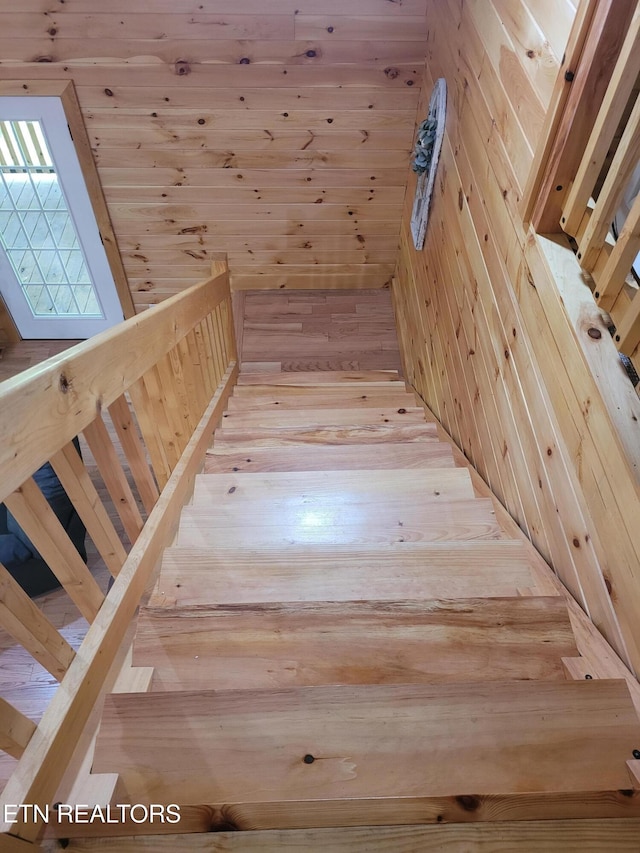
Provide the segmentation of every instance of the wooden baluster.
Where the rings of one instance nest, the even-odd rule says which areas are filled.
[[[197,425],[203,410],[200,403],[200,393],[201,389],[198,380],[198,366],[193,362],[190,350],[187,336],[180,341],[173,352],[172,362],[175,358],[179,363],[183,378],[184,384],[184,391],[189,413],[189,422],[194,425],[192,429]]]
[[[218,376],[216,372],[215,351],[211,337],[211,331],[207,317],[205,317],[200,325],[202,330],[202,339],[207,357],[207,368],[209,372],[209,400],[218,385]]]
[[[124,394],[115,400],[108,409],[142,501],[147,513],[151,512],[159,496],[159,492],[151,470],[146,458],[144,446],[138,435],[131,410]]]
[[[580,242],[577,257],[582,267],[589,272],[594,268],[622,196],[637,165],[640,153],[640,96],[636,102],[628,123],[625,129],[591,217]]]
[[[84,434],[105,484],[123,524],[127,536],[133,545],[145,525],[131,489],[102,417],[98,417],[84,429]]]
[[[185,339],[188,349],[188,357],[193,367],[194,377],[194,391],[197,402],[200,417],[205,409],[210,397],[207,390],[208,377],[205,366],[202,362],[202,357],[198,345],[195,328]]]
[[[0,697],[0,748],[15,758],[20,758],[36,729],[35,723],[6,701]]]
[[[0,626],[31,654],[45,669],[58,680],[62,679],[75,655],[74,650],[43,613],[34,603],[4,566],[0,562]]]
[[[34,480],[30,477],[21,487],[5,498],[5,504],[79,609],[83,616],[90,622],[95,618],[104,599],[102,592],[47,501]]]
[[[97,549],[112,575],[116,577],[127,557],[127,553],[95,488],[84,464],[73,443],[69,444],[51,458],[51,465],[77,511]]]
[[[633,299],[623,315],[622,319],[619,323],[615,337],[619,350],[628,356],[631,356],[636,348],[640,343],[640,299],[637,292]]]
[[[208,400],[213,392],[211,391],[213,379],[212,366],[208,357],[208,353],[204,338],[202,324],[198,324],[193,331],[195,345],[197,349],[201,372],[202,373],[204,394]]]
[[[229,297],[222,302],[221,305],[223,320],[223,324],[225,331],[225,339],[227,343],[227,352],[229,360],[237,361],[238,357],[236,335],[231,297]]]
[[[179,391],[179,383],[176,378],[169,354],[159,361],[156,368],[159,384],[159,394],[161,398],[163,410],[171,433],[173,443],[178,453],[179,458],[188,442],[192,430],[188,419],[186,402]]]
[[[615,245],[597,281],[598,304],[606,311],[610,311],[614,304],[624,284],[625,279],[629,274],[633,263],[640,250],[640,193],[636,198]]]
[[[143,377],[130,387],[128,391],[151,463],[160,491],[164,488],[171,474],[171,466],[167,457],[161,437],[157,421],[155,419],[150,398]]]
[[[566,54],[552,100],[552,107],[547,114],[545,125],[525,191],[524,217],[539,233],[557,233],[561,227],[562,208],[570,185],[579,167],[584,147],[595,121],[624,39],[627,24],[635,8],[636,0],[585,0],[578,4],[575,20],[567,46]]]
[[[164,390],[157,365],[145,373],[143,379],[147,392],[151,415],[156,423],[159,438],[171,472],[179,460],[181,452],[176,440],[175,431],[170,418],[171,413],[166,403]]]
[[[206,317],[212,349],[215,380],[215,386],[216,388],[224,372],[223,364],[224,360],[220,343],[219,335],[217,332],[214,319],[214,312]]]
[[[173,382],[172,387],[177,411],[181,412],[182,419],[186,434],[183,449],[198,423],[199,418],[195,414],[193,410],[193,397],[190,398],[186,366],[183,362],[179,345],[170,351],[167,360],[170,367]]]
[[[221,366],[225,369],[229,361],[227,335],[227,329],[223,319],[222,308],[222,303],[218,305],[213,313],[213,318],[217,339],[219,341],[222,361]]]

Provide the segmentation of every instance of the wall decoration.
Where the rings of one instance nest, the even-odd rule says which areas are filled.
[[[413,171],[418,174],[418,178],[411,221],[411,230],[415,247],[418,251],[423,248],[427,226],[429,210],[445,128],[447,88],[445,78],[439,78],[436,82],[431,97],[427,117],[418,128],[412,166]]]

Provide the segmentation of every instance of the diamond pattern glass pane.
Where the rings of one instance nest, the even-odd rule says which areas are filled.
[[[0,241],[14,269],[34,316],[55,315],[69,317],[104,317],[89,275],[87,264],[52,161],[40,123],[36,121],[0,121]]]

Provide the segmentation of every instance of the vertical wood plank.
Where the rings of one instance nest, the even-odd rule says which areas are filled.
[[[192,330],[185,340],[188,350],[188,357],[192,366],[194,378],[194,391],[199,412],[202,413],[206,407],[209,397],[207,390],[208,377],[206,371],[198,345],[195,330]]]
[[[214,374],[217,386],[224,371],[223,366],[224,360],[220,338],[216,325],[216,309],[212,313],[208,315],[206,319],[207,323],[212,352],[214,367]]]
[[[144,523],[133,494],[102,417],[98,417],[84,429],[84,434],[117,512],[121,519],[127,536],[133,544],[142,530]]]
[[[200,358],[201,367],[206,384],[205,385],[207,396],[210,397],[216,385],[216,380],[214,374],[213,360],[211,350],[209,346],[208,331],[203,321],[196,326],[194,330],[197,345]]]
[[[164,487],[171,473],[171,467],[165,452],[160,436],[158,425],[153,416],[150,398],[143,377],[132,385],[128,391],[145,444],[160,491]]]
[[[158,489],[146,458],[144,447],[140,439],[134,423],[132,413],[125,396],[123,395],[112,403],[108,410],[120,441],[143,504],[147,513],[151,512],[159,495]]]
[[[171,472],[180,458],[180,451],[170,418],[171,412],[166,408],[161,378],[156,365],[151,370],[147,371],[143,378],[148,397],[149,413],[157,425],[158,435]]]
[[[44,496],[31,477],[17,490],[5,498],[5,504],[79,609],[83,616],[90,622],[94,620],[104,600],[103,594]]]
[[[235,345],[236,354],[235,358],[239,364],[242,362],[242,349],[244,333],[244,308],[246,297],[246,291],[234,291],[231,295],[231,314],[233,322]]]
[[[191,429],[188,417],[188,410],[181,376],[177,377],[175,371],[170,352],[158,362],[155,369],[158,380],[158,393],[164,413],[172,435],[172,440],[178,453],[178,459],[188,442]]]
[[[117,576],[126,558],[126,551],[96,490],[84,464],[73,443],[70,443],[51,458],[51,465],[77,511],[97,549],[112,575]]]
[[[179,343],[174,352],[174,358],[178,361],[183,378],[184,384],[184,392],[189,414],[189,422],[197,424],[202,413],[198,397],[198,388],[196,382],[196,368],[191,358],[188,341],[185,336]]]

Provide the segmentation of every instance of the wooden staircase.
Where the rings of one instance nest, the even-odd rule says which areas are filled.
[[[165,554],[156,590],[138,618],[133,664],[155,667],[150,693],[107,696],[92,771],[120,773],[121,794],[133,803],[180,803],[186,820],[177,830],[282,829],[533,819],[625,816],[640,784],[631,761],[640,745],[640,726],[625,680],[568,679],[578,652],[563,596],[537,593],[525,541],[507,537],[498,524],[492,501],[476,495],[468,469],[455,465],[452,452],[394,371],[242,374],[188,505],[184,510],[176,543]]]

